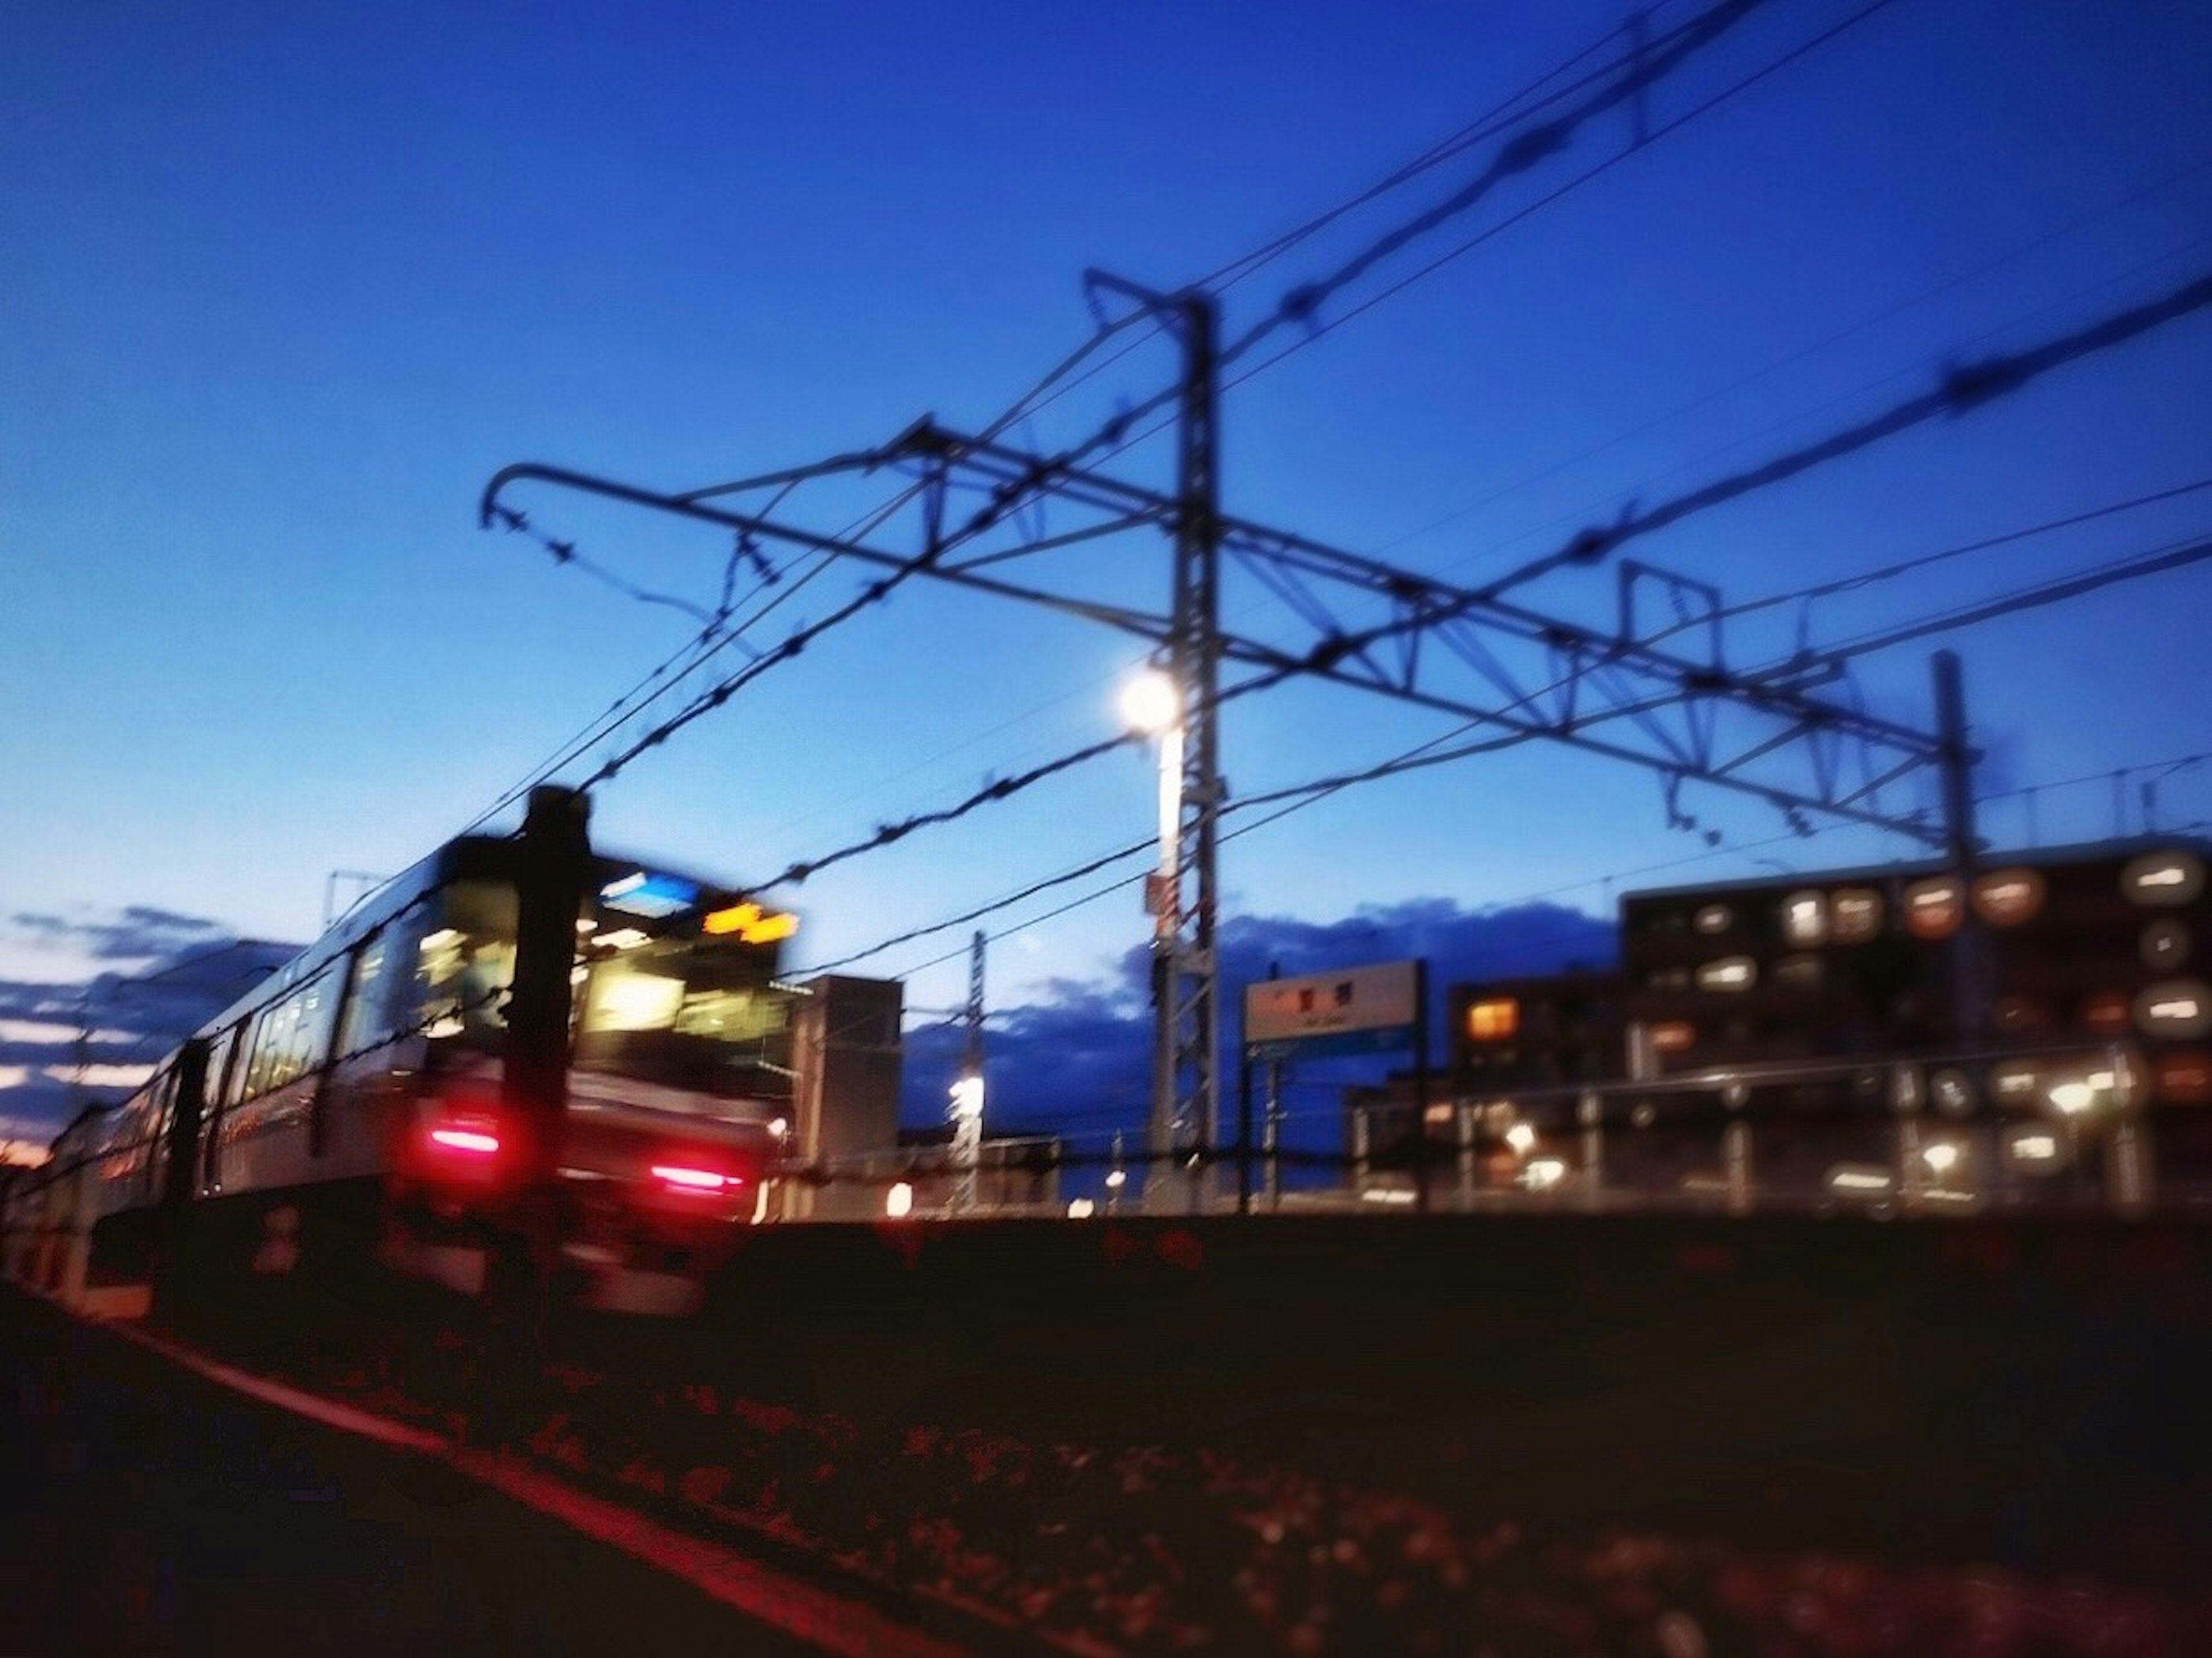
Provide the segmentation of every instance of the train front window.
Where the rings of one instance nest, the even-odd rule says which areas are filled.
[[[699,884],[666,875],[607,882],[577,923],[571,1011],[571,1063],[580,1071],[623,1077],[717,1098],[788,1098],[788,993],[774,987],[781,941],[791,920],[750,906],[716,908],[723,900]],[[511,880],[465,878],[448,881],[415,925],[415,993],[426,1035],[495,1054],[505,1048],[506,1003],[514,980],[517,894]]]
[[[580,1070],[627,1076],[722,1097],[775,1097],[787,1094],[787,997],[772,987],[774,953],[753,945],[698,937],[653,938],[632,924],[599,928],[586,948],[588,969],[578,998],[574,1063]]]

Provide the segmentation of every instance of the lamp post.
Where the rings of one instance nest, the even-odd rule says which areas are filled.
[[[1182,936],[1181,829],[1185,738],[1179,691],[1170,675],[1153,668],[1128,682],[1121,698],[1122,713],[1133,728],[1157,738],[1158,754],[1159,861],[1146,884],[1146,909],[1153,918],[1152,970],[1156,1009],[1152,1086],[1148,1125],[1147,1206],[1157,1207],[1158,1175],[1170,1166],[1176,1150],[1177,1050],[1172,1002],[1177,993],[1177,955]]]

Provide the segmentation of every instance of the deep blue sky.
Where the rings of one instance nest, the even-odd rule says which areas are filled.
[[[312,935],[331,870],[396,871],[472,817],[695,630],[473,522],[477,491],[506,462],[544,459],[673,489],[799,464],[886,438],[922,411],[980,426],[1088,333],[1078,276],[1096,264],[1164,288],[1199,277],[1363,188],[1622,21],[1620,4],[1141,4],[1115,8],[105,4],[22,0],[0,22],[0,605],[1,976],[58,985],[94,971],[91,929],[136,906],[254,937]],[[1895,0],[1861,24],[1229,393],[1224,406],[1224,493],[1232,509],[1439,574],[1497,573],[1636,500],[1649,505],[1923,391],[1943,363],[2027,346],[2156,296],[2212,266],[2212,12],[2183,0]],[[1138,653],[1108,634],[945,592],[906,592],[627,770],[599,799],[601,837],[744,881],[1109,733],[1113,683]],[[2197,480],[2212,471],[2212,315],[2202,314],[1639,544],[1634,551],[1755,598]],[[1324,926],[1420,900],[1472,911],[1540,895],[1598,914],[1622,885],[1905,855],[1906,842],[1853,831],[1778,847],[1771,813],[1705,799],[1717,855],[1641,878],[1705,846],[1669,829],[1647,774],[1535,749],[1350,791],[1231,844],[1223,866],[1234,916]],[[1924,722],[1929,648],[1960,649],[1991,792],[2103,774],[2204,750],[2203,566],[1866,659],[1873,705]],[[806,884],[800,963],[825,961],[1000,896],[1147,833],[1151,762],[1132,752]],[[2204,531],[2209,493],[1951,562],[1814,610],[1814,636],[1833,641]],[[1225,769],[1243,795],[1371,762],[1449,725],[1346,691],[1299,689],[1242,705],[1224,723]],[[1024,929],[1044,902],[994,917],[994,999],[1036,1010],[1126,992],[1120,961],[1144,924],[1127,892]],[[540,491],[532,517],[634,583],[713,603],[720,541]],[[1851,0],[1771,0],[1651,95],[1656,127],[1855,12]],[[1299,248],[1224,295],[1232,333],[1485,165],[1486,144]],[[1627,145],[1619,114],[1324,307],[1327,321]],[[1062,444],[1173,373],[1155,342],[1013,434]],[[2041,792],[2033,827],[2045,841],[2114,829],[2110,782]],[[1530,598],[1583,622],[1609,615],[1610,571],[1549,580]],[[1165,551],[1133,540],[1083,577],[1157,595]],[[2161,822],[2212,815],[2203,766],[2160,782]],[[12,1017],[0,1088],[34,1080],[37,1020]],[[945,1006],[965,990],[957,959],[915,975],[909,1001]],[[895,975],[965,945],[966,928],[861,964]],[[852,592],[860,576],[834,571],[760,642]],[[830,529],[871,497],[831,492],[791,510]],[[1140,483],[1168,481],[1158,443],[1112,463]],[[1794,610],[1740,647],[1751,661],[1788,648]],[[1986,807],[1992,839],[2028,833],[2018,796]]]

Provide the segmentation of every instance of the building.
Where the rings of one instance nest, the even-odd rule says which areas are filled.
[[[1431,1133],[1471,1151],[1483,1178],[1517,1187],[1599,1183],[1627,1199],[1709,1195],[1716,1201],[2148,1201],[2154,1176],[2171,1200],[2212,1202],[2212,896],[2204,843],[2166,837],[2003,854],[1967,875],[1933,863],[1802,874],[1627,894],[1620,905],[1623,965],[1618,975],[1581,974],[1451,987],[1451,1106],[1431,1111]]]

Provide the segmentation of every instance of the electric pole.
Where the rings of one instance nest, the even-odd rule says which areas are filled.
[[[1153,947],[1155,1008],[1153,1086],[1148,1127],[1147,1207],[1158,1210],[1171,1168],[1186,1157],[1194,1160],[1191,1202],[1203,1208],[1212,1155],[1220,1143],[1216,868],[1218,817],[1226,793],[1220,777],[1217,706],[1220,657],[1217,304],[1201,291],[1165,296],[1094,270],[1085,282],[1136,301],[1176,337],[1184,354],[1178,398],[1175,541],[1166,670],[1175,689],[1182,739],[1174,868],[1164,873]]]

